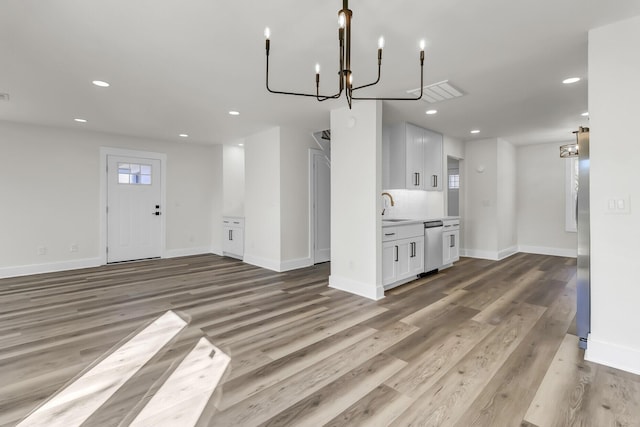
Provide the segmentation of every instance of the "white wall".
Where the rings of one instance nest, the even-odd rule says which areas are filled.
[[[331,267],[330,286],[373,299],[378,299],[384,296],[381,277],[381,177],[382,103],[373,101],[355,102],[351,111],[346,107],[331,111],[332,156],[331,179]]]
[[[640,16],[632,19],[590,31],[589,36],[589,65],[590,158],[591,282],[591,333],[586,354],[587,359],[640,374],[640,264],[638,260],[640,234],[640,169],[637,164],[640,157],[640,144],[636,122],[640,114],[638,99],[640,92]],[[625,199],[630,205],[630,212],[626,214],[608,214],[607,209],[609,199]]]
[[[516,148],[516,163],[518,244],[519,250],[523,252],[576,257],[577,233],[565,231],[565,164],[568,160],[559,158],[559,146],[573,141],[566,141],[557,143],[520,146]]]
[[[499,259],[517,252],[516,191],[516,158],[514,146],[502,139],[497,139],[497,163],[498,167],[497,174],[497,217],[498,245]]]
[[[318,148],[311,132],[289,128],[281,128],[280,135],[280,162],[281,168],[280,183],[281,205],[281,255],[282,271],[312,265],[314,261],[311,257],[309,243],[310,232],[309,193],[309,148]]]
[[[218,255],[223,256],[222,246],[223,234],[222,218],[224,214],[224,154],[222,145],[213,145],[213,153],[209,167],[212,173],[211,192],[211,252]]]
[[[166,210],[166,256],[210,252],[212,245],[213,196],[217,177],[211,163],[215,161],[216,151],[212,146],[166,142],[92,132],[0,122],[0,276],[16,275],[81,267],[100,264],[99,251],[100,229],[99,210],[100,184],[99,151],[101,146],[160,152],[167,155]],[[47,255],[37,255],[37,246],[47,246]],[[69,247],[73,242],[78,245],[78,252],[70,252]]]
[[[516,203],[516,167],[515,148],[508,142],[499,138],[466,142],[465,159],[460,166],[465,178],[461,183],[464,196],[464,204],[461,208],[462,215],[463,254],[468,256],[492,259],[502,259],[517,252]]]
[[[280,267],[280,177],[280,128],[276,127],[245,138],[245,248],[244,261],[256,265],[278,271]]]
[[[235,145],[222,145],[223,159],[223,216],[244,216],[245,186],[245,173],[244,150],[242,147]]]
[[[464,166],[460,169],[464,171],[465,178],[464,182],[465,204],[461,211],[462,234],[464,238],[464,253],[469,256],[494,259],[497,257],[498,246],[497,214],[497,180],[498,172],[497,142],[493,139],[466,142]]]

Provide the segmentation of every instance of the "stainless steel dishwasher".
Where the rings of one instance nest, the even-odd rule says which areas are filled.
[[[426,221],[424,224],[424,239],[425,273],[436,270],[442,266],[442,257],[443,253],[442,244],[443,221],[439,220],[432,221]]]

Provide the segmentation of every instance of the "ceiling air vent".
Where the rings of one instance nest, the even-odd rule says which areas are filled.
[[[422,100],[429,103],[435,103],[463,96],[464,94],[462,91],[456,88],[447,80],[429,85],[423,87],[423,96]],[[407,93],[418,96],[420,92],[420,88],[407,91]]]
[[[0,93],[0,101],[9,101],[9,94],[7,93]]]

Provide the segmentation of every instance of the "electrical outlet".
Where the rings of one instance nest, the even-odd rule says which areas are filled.
[[[75,244],[71,244],[69,250],[71,252],[78,252],[78,244],[74,243]]]
[[[47,247],[45,246],[38,246],[37,249],[37,254],[43,256],[41,255],[46,255],[47,251]]]

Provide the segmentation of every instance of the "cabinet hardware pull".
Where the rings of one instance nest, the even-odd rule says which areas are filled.
[[[450,238],[450,247],[454,247],[455,245],[455,235],[451,235]]]
[[[432,175],[432,187],[437,188],[438,186],[438,176],[436,175]]]
[[[399,249],[397,245],[395,247],[394,245],[395,251],[395,262],[398,262],[399,260],[398,256],[399,256],[398,252],[399,252],[398,248]]]
[[[396,234],[395,232],[393,233],[385,233],[385,236],[392,236]]]
[[[415,174],[417,175],[417,184],[415,185],[419,186],[420,184],[420,173]]]
[[[232,235],[232,231],[234,230],[229,230],[229,240],[233,240]]]

